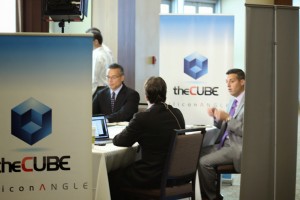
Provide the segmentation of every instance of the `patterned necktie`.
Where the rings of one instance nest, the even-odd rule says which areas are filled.
[[[237,100],[235,99],[232,104],[229,114],[232,118],[234,115],[237,104]],[[220,143],[219,144],[218,150],[219,149],[222,147],[223,147],[225,141],[227,136],[228,136],[229,132],[227,129],[224,133]]]
[[[111,107],[113,113],[114,111],[115,97],[115,92],[112,92],[111,101]]]

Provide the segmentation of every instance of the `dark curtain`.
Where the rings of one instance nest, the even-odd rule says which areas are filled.
[[[43,19],[42,6],[43,0],[16,0],[17,18],[16,16],[17,22],[17,26],[16,28],[17,32],[49,32],[49,22]]]

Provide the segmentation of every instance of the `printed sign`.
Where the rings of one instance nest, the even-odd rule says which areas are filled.
[[[167,94],[167,102],[173,106],[178,108],[182,111],[187,124],[200,124],[202,125],[213,124],[213,120],[207,114],[207,108],[214,107],[225,110],[229,100],[229,96],[225,80],[226,76],[226,72],[229,68],[233,68],[233,44],[234,20],[233,16],[213,15],[160,15],[160,76],[166,81],[168,89]]]
[[[1,130],[0,151],[0,199],[28,200],[37,199],[49,200],[58,199],[92,199],[91,176],[91,111],[92,37],[88,36],[78,35],[28,34],[14,34],[10,35],[0,34],[0,87],[1,95],[0,112]]]

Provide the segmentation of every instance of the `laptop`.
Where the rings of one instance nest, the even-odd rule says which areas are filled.
[[[106,119],[104,115],[95,115],[93,116],[92,117],[92,126],[95,127],[95,145],[104,145],[108,143],[112,143],[112,139],[109,138],[108,128],[107,127],[107,123]]]

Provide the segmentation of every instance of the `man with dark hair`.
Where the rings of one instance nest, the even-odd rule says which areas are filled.
[[[101,31],[97,28],[96,27],[92,27],[90,28],[85,32],[88,33],[93,33],[97,32],[101,34],[99,35],[102,35]],[[105,51],[109,53],[113,59],[113,55],[111,50],[107,45],[106,46],[102,40],[102,45],[101,45]]]
[[[106,71],[109,65],[112,64],[113,60],[111,53],[108,52],[104,47],[102,43],[103,43],[103,38],[100,31],[98,29],[92,28],[88,30],[87,29],[86,33],[92,33],[93,35],[93,52],[92,73],[92,94],[94,94],[98,87],[107,85],[106,78],[105,79],[106,73]]]
[[[227,112],[216,108],[208,108],[208,115],[213,117],[215,126],[220,129],[219,143],[214,145],[203,148],[201,152],[199,170],[199,176],[202,199],[216,199],[216,183],[215,185],[216,176],[215,167],[224,164],[233,164],[236,171],[240,173],[241,167],[241,160],[243,137],[244,104],[245,86],[245,73],[240,69],[231,69],[227,71],[226,83],[229,93],[233,97],[229,105],[230,106]]]
[[[185,129],[185,123],[181,111],[165,103],[167,87],[165,81],[160,77],[151,77],[144,84],[146,97],[148,104],[148,109],[143,112],[136,113],[126,128],[120,133],[114,137],[113,142],[116,146],[130,147],[137,142],[141,149],[141,159],[135,162],[126,168],[115,171],[109,173],[109,177],[110,189],[112,200],[120,200],[124,199],[123,194],[119,191],[120,187],[125,187],[154,188],[159,188],[163,169],[169,146],[171,141],[171,137],[174,133],[174,129]]]
[[[147,99],[151,104],[156,103],[165,102],[166,100],[166,93],[167,91],[166,84],[162,78],[158,77],[150,77],[145,84],[145,94]]]
[[[114,63],[109,66],[107,71],[106,78],[108,83],[108,87],[98,91],[95,96],[93,100],[93,108],[92,106],[93,115],[98,114],[104,114],[109,122],[117,122],[128,121],[132,119],[134,113],[138,112],[138,106],[140,99],[138,92],[128,87],[124,83],[125,78],[124,74],[124,70],[122,66],[118,64]]]

